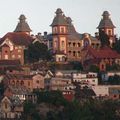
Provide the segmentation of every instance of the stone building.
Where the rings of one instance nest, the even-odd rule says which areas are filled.
[[[89,45],[95,48],[99,48],[100,46],[100,41],[96,38],[87,33],[81,34],[76,31],[74,26],[70,17],[67,17],[65,16],[60,8],[58,8],[55,13],[56,13],[56,16],[55,16],[51,25],[52,29],[53,41],[53,52],[55,53],[56,61],[62,62],[63,61],[80,61],[81,59],[81,50],[85,47],[89,46]]]
[[[89,46],[90,46],[95,49],[95,50],[100,48],[101,46],[101,42],[99,39],[99,33],[101,30],[106,32],[105,33],[109,36],[110,45],[113,43],[115,43],[115,36],[116,38],[114,31],[115,26],[114,25],[111,19],[110,20],[110,15],[108,11],[104,11],[102,17],[103,15],[103,17],[100,22],[97,28],[99,32],[95,34],[95,37],[91,36],[90,34],[86,33],[81,34],[77,32],[74,26],[70,17],[66,17],[63,12],[59,7],[55,12],[56,14],[51,25],[52,29],[53,41],[53,51],[55,55],[55,58],[57,62],[70,61],[81,61],[81,57],[82,59],[84,52],[83,54],[82,50],[85,49]]]
[[[5,36],[0,39],[0,60],[20,60],[21,64],[24,64],[24,59],[25,61],[24,55],[24,51],[28,46],[29,45],[33,42],[33,38],[30,36],[30,32],[31,30],[25,20],[26,19],[24,15],[21,15],[19,19],[20,19],[20,21],[17,26],[14,32],[10,32],[5,35]]]

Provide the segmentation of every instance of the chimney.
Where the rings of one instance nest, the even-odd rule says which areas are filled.
[[[47,32],[45,30],[44,35],[45,40],[47,37]]]
[[[98,38],[99,38],[99,33],[97,32],[95,32],[95,37]]]

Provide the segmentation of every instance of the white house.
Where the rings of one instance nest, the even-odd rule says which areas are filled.
[[[97,73],[90,72],[88,73],[74,72],[76,73],[72,73],[72,76],[73,82],[77,82],[83,84],[90,85],[94,85],[92,86],[97,85],[98,85],[98,80]]]

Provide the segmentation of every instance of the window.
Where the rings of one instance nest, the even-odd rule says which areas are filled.
[[[36,83],[39,84],[39,80],[37,80]]]
[[[70,54],[68,55],[71,55],[71,51],[67,52]]]
[[[15,58],[15,55],[12,55],[12,58]]]
[[[9,108],[8,107],[8,105],[6,101],[5,103],[5,109]]]
[[[62,41],[62,49],[64,49],[64,41]]]
[[[8,53],[7,49],[6,51],[5,49],[5,53]]]
[[[73,43],[73,47],[75,47],[75,43]]]
[[[76,56],[76,52],[74,50],[73,52],[73,56],[75,57]]]
[[[71,47],[71,42],[69,42],[68,45],[68,47]]]
[[[64,33],[64,28],[61,28],[61,33]]]
[[[108,30],[108,35],[112,35],[112,31],[110,30]]]
[[[18,47],[15,47],[15,49],[18,49]]]
[[[80,57],[80,51],[78,51],[78,57]]]
[[[21,53],[21,50],[19,48],[18,53]]]
[[[86,39],[84,41],[84,47],[90,46],[89,45],[89,41],[90,40]]]
[[[79,42],[78,45],[79,48],[81,46]]]
[[[30,81],[28,81],[28,86],[30,86]]]
[[[20,46],[17,48],[22,49],[22,47]]]
[[[8,55],[5,55],[4,58],[7,59],[8,59]]]
[[[53,33],[57,33],[57,27],[54,27],[53,29]]]
[[[21,55],[18,55],[18,58],[21,58]]]
[[[24,85],[24,81],[21,81],[21,85]]]

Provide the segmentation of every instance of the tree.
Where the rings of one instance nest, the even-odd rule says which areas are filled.
[[[81,70],[82,71],[83,70],[83,66],[82,66],[81,62],[77,61],[72,61],[74,62],[70,62],[70,63],[73,67],[74,70]]]
[[[33,43],[29,45],[28,49],[25,51],[25,55],[26,61],[33,62],[39,61],[40,59],[43,60],[51,60],[52,58],[52,56],[50,52],[47,47],[48,46],[44,44],[39,42],[35,42],[33,45]]]
[[[4,91],[4,86],[3,79],[0,83],[0,95],[3,95]]]
[[[101,42],[101,46],[103,47],[106,46],[110,46],[109,37],[103,30],[100,30],[99,33],[99,38]]]
[[[99,70],[99,67],[95,65],[91,65],[89,68],[89,71],[93,72],[97,72],[98,74]]]
[[[117,51],[119,54],[120,52],[120,37],[119,39],[117,38],[116,37],[116,41],[117,42],[113,43],[113,49]]]
[[[111,75],[108,79],[108,83],[114,85],[120,85],[120,76],[116,75],[112,76]]]

